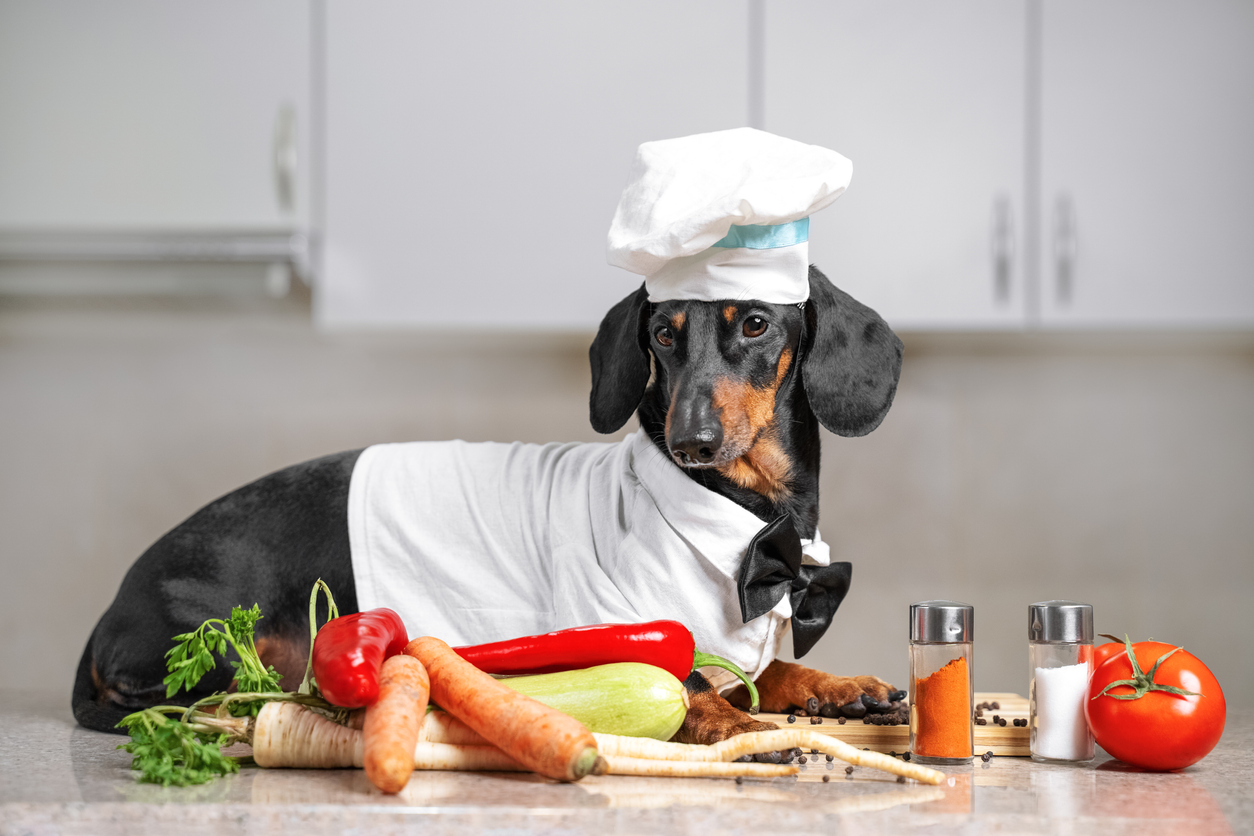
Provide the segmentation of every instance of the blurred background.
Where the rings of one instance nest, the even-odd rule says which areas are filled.
[[[606,266],[603,241],[638,142],[747,124],[839,150],[855,162],[850,191],[812,221],[812,259],[842,288],[879,311],[905,340],[906,359],[895,405],[880,429],[862,440],[825,436],[821,530],[839,558],[854,562],[853,591],[807,664],[906,683],[907,606],[918,599],[953,598],[976,605],[976,688],[1027,693],[1026,604],[1056,597],[1092,602],[1099,631],[1181,643],[1212,666],[1233,704],[1254,707],[1254,650],[1242,615],[1254,590],[1254,51],[1254,5],[1238,0],[973,0],[474,3],[0,0],[0,663],[8,686],[68,689],[85,640],[134,558],[203,503],[269,471],[333,451],[404,439],[597,440],[587,421],[587,348],[600,318],[639,278]]]

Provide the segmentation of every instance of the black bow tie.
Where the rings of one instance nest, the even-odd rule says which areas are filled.
[[[791,624],[794,637],[794,657],[799,658],[806,655],[823,635],[848,591],[851,577],[851,564],[845,561],[825,566],[802,565],[802,545],[791,520],[786,516],[781,516],[761,530],[751,542],[740,571],[738,589],[743,621],[747,622],[768,612],[787,594],[792,608]]]

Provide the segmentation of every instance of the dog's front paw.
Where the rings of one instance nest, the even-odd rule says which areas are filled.
[[[900,711],[905,692],[874,676],[840,677],[795,664],[775,660],[755,682],[759,691],[761,709],[768,712],[787,713],[802,711],[811,716],[861,718],[869,714],[888,714]],[[731,704],[744,708],[749,706],[748,692],[741,686],[727,696]]]

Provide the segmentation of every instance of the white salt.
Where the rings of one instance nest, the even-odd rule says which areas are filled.
[[[1093,742],[1084,714],[1084,701],[1087,695],[1090,671],[1087,663],[1060,667],[1034,669],[1034,687],[1036,716],[1035,741],[1032,751],[1036,756],[1060,760],[1085,760],[1093,756]]]

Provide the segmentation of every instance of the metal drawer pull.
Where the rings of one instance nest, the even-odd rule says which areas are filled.
[[[997,303],[1005,303],[1009,301],[1014,255],[1014,231],[1012,207],[1010,197],[1000,194],[993,202],[991,246],[994,284],[994,297]]]
[[[297,151],[297,130],[295,110],[289,103],[280,107],[275,126],[273,153],[273,160],[277,201],[281,212],[290,213],[295,209],[295,192],[298,162]]]
[[[1071,195],[1061,194],[1055,200],[1054,223],[1054,251],[1056,284],[1055,288],[1057,303],[1065,305],[1071,302],[1074,286],[1074,275],[1077,247],[1075,212]]]

